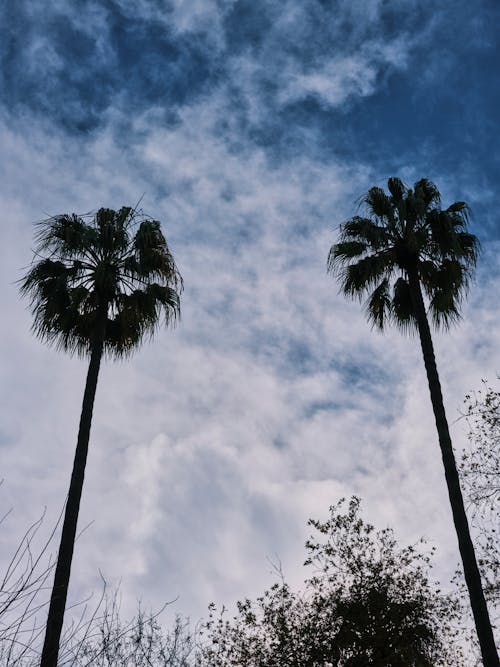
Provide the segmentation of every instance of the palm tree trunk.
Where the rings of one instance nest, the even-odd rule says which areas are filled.
[[[48,615],[43,649],[41,658],[40,667],[57,667],[60,639],[66,603],[75,538],[87,457],[93,408],[103,348],[103,337],[102,333],[93,344],[87,376],[80,420],[78,436],[70,485],[66,505],[63,526]]]
[[[482,587],[480,573],[478,568],[466,514],[448,425],[444,407],[439,377],[436,364],[432,339],[418,276],[409,274],[409,281],[428,381],[431,398],[439,440],[450,502],[467,586],[483,661],[484,667],[499,667],[499,660],[487,607]]]

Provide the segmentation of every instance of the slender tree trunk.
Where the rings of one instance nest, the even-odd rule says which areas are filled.
[[[429,387],[444,467],[450,502],[467,586],[483,661],[484,667],[499,667],[499,660],[475,554],[465,509],[442,396],[441,387],[436,364],[431,334],[421,290],[418,276],[410,274],[409,280]]]
[[[59,550],[47,621],[44,644],[41,658],[40,667],[57,667],[60,639],[66,603],[75,538],[87,457],[93,408],[103,347],[103,334],[93,344],[87,376],[80,420],[78,436],[70,485],[66,505]]]

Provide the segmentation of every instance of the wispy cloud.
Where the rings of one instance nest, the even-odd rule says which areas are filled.
[[[370,331],[358,304],[344,302],[324,267],[337,224],[354,212],[359,195],[397,168],[408,180],[430,174],[448,197],[492,205],[494,190],[490,163],[451,150],[453,136],[447,134],[455,106],[440,119],[441,144],[430,131],[435,112],[419,120],[415,110],[429,109],[428,96],[440,96],[440,78],[421,84],[419,66],[444,20],[411,2],[340,3],[334,15],[323,2],[249,3],[241,1],[224,3],[140,2],[83,3],[78,15],[72,4],[60,1],[41,11],[37,3],[18,3],[12,7],[4,54],[0,212],[6,257],[1,266],[3,424],[1,428],[3,499],[16,510],[13,532],[1,535],[7,554],[25,525],[47,504],[51,523],[64,500],[76,433],[86,364],[44,348],[28,334],[30,319],[13,283],[30,258],[31,221],[55,213],[134,203],[144,194],[143,207],[161,220],[186,283],[181,324],[175,331],[163,331],[127,364],[105,365],[99,384],[81,522],[95,521],[79,542],[75,564],[73,598],[96,585],[99,567],[108,578],[122,578],[129,605],[139,595],[154,605],[180,594],[179,609],[200,616],[209,600],[230,602],[269,583],[266,557],[278,553],[290,578],[299,582],[307,517],[324,515],[328,504],[355,491],[365,498],[370,520],[395,526],[406,540],[425,534],[439,543],[443,576],[457,559],[423,368],[417,343],[391,331],[384,337]],[[498,267],[485,229],[487,279],[475,285],[462,327],[436,340],[451,420],[466,390],[496,372]],[[460,423],[453,428],[458,444],[465,438]],[[443,168],[452,160],[457,171]]]

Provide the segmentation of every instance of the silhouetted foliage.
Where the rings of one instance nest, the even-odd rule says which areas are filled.
[[[104,608],[94,615],[84,630],[74,634],[71,640],[66,643],[60,665],[70,667],[189,667],[194,656],[195,643],[187,621],[176,615],[172,629],[166,630],[160,625],[159,618],[165,607],[156,613],[144,611],[140,605],[135,616],[126,622],[120,616],[119,591],[106,598]]]
[[[39,535],[45,514],[28,527],[14,551],[0,579],[0,664],[5,667],[23,663],[32,653],[33,646],[39,641],[40,636],[43,632],[47,601],[44,593],[54,566],[48,550],[54,534],[54,529],[40,545]],[[4,522],[10,513],[9,510],[0,521],[3,530]]]
[[[119,590],[108,596],[104,586],[102,596],[93,609],[89,601],[80,604],[83,608],[80,614],[75,614],[74,620],[64,628],[61,638],[57,666],[62,667],[192,667],[195,654],[195,640],[190,630],[189,621],[176,616],[170,629],[166,629],[160,625],[159,619],[165,607],[158,612],[146,611],[139,606],[136,614],[129,620],[124,620],[120,615]],[[38,627],[30,631],[29,617],[21,621],[19,632],[14,636],[0,635],[0,664],[4,667],[39,667],[41,651],[40,638],[42,628]],[[38,611],[29,605],[29,613]]]
[[[465,664],[456,640],[454,621],[458,620],[458,607],[429,580],[430,552],[426,552],[424,542],[400,548],[390,529],[377,531],[360,517],[360,501],[353,496],[344,513],[344,500],[331,507],[327,522],[309,521],[316,532],[306,543],[308,556],[305,564],[314,570],[301,594],[294,593],[283,578],[255,601],[247,599],[237,604],[237,614],[228,620],[224,607],[220,613],[212,604],[209,619],[202,631],[205,639],[196,662],[198,667],[301,667],[432,667]]]
[[[500,621],[500,550],[499,546],[500,526],[500,392],[484,383],[483,389],[467,395],[465,401],[465,413],[469,426],[469,450],[463,453],[460,469],[466,498],[469,502],[476,536],[475,540],[479,556],[479,564],[484,583],[486,597],[496,612],[496,621]]]

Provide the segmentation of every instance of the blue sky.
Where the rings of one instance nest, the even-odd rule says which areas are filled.
[[[425,534],[439,546],[438,570],[445,579],[458,560],[418,343],[393,331],[384,336],[371,332],[358,305],[344,302],[324,268],[339,223],[352,214],[365,189],[397,174],[410,183],[425,175],[436,182],[446,202],[465,199],[472,207],[474,228],[485,249],[461,327],[435,339],[447,404],[453,422],[465,393],[498,371],[498,230],[495,193],[499,183],[498,78],[500,9],[497,3],[403,1],[239,0],[52,2],[48,5],[22,0],[3,7],[0,80],[1,206],[5,257],[2,263],[2,388],[5,417],[0,428],[3,468],[2,503],[15,508],[4,552],[15,543],[16,535],[47,506],[47,523],[56,516],[66,493],[86,365],[41,346],[29,333],[30,317],[13,284],[31,258],[33,222],[51,214],[142,202],[144,209],[161,220],[185,282],[182,322],[175,331],[164,331],[126,364],[105,365],[98,392],[81,523],[94,522],[79,542],[72,589],[75,598],[98,586],[98,569],[111,580],[121,579],[127,605],[140,596],[153,606],[179,595],[176,610],[200,617],[211,599],[221,603],[257,593],[272,580],[266,558],[278,554],[291,580],[300,582],[307,517],[321,517],[341,495],[361,494],[371,521],[395,527],[409,541]],[[458,449],[464,444],[466,427],[460,422],[453,427]]]

